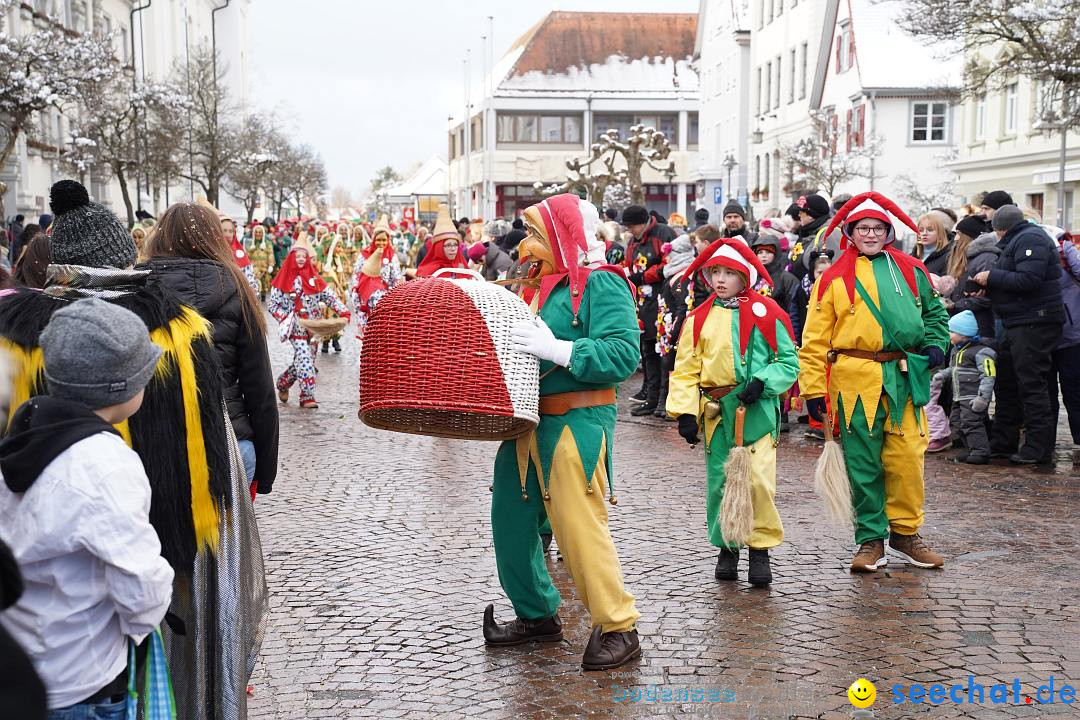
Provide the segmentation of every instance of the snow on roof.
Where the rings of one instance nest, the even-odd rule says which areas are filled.
[[[385,189],[386,195],[394,197],[403,196],[442,195],[447,194],[447,180],[446,175],[448,166],[446,162],[434,154],[416,170],[402,181]]]
[[[905,33],[897,24],[896,20],[905,9],[901,4],[894,2],[872,2],[868,0],[850,0],[857,66],[862,88],[890,89],[958,88],[961,84],[963,71],[963,54],[960,46],[950,47],[940,44],[932,46]]]
[[[494,68],[499,92],[597,90],[611,92],[698,92],[698,76],[691,66],[699,17],[693,13],[618,13],[553,11],[520,37]]]

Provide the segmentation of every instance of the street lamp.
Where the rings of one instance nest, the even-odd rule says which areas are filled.
[[[726,177],[725,194],[728,200],[732,199],[731,186],[731,177],[734,167],[738,165],[738,161],[734,158],[732,153],[728,153],[721,165],[725,168],[727,174]]]

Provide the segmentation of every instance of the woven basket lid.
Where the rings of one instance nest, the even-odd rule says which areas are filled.
[[[521,436],[538,424],[539,362],[535,357],[511,350],[511,330],[516,323],[533,315],[521,298],[498,286],[474,280],[451,280],[436,277],[411,281],[386,293],[377,305],[365,330],[360,369],[360,420],[373,427],[415,434],[475,440],[502,440]]]

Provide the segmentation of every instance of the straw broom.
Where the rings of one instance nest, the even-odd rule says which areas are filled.
[[[736,545],[745,545],[753,530],[753,509],[751,491],[751,466],[750,450],[743,445],[744,435],[745,407],[741,405],[736,409],[735,424],[735,442],[724,465],[725,482],[724,491],[719,513],[720,529],[725,542]]]
[[[853,525],[853,510],[850,484],[841,447],[834,439],[831,414],[827,409],[823,416],[825,443],[823,451],[816,464],[814,478],[814,491],[824,503],[826,515],[832,523],[850,529]]]

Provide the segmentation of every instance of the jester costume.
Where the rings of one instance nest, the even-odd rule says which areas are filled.
[[[344,303],[346,299],[351,275],[351,266],[348,262],[348,256],[345,248],[346,238],[338,231],[333,234],[326,235],[324,247],[319,259],[323,279],[329,291]],[[341,352],[340,339],[343,333],[339,332],[331,336],[322,338],[322,353],[327,353],[331,344],[337,352]],[[334,306],[328,303],[321,303],[322,317],[328,319],[340,316]]]
[[[533,260],[533,290],[525,296],[539,316],[537,323],[527,321],[514,329],[514,348],[541,357],[540,420],[536,430],[501,446],[495,462],[492,505],[492,527],[500,582],[512,603],[518,619],[496,624],[491,605],[485,614],[484,635],[488,645],[513,645],[531,641],[561,640],[560,597],[548,573],[538,531],[546,516],[594,626],[582,664],[587,671],[616,667],[641,654],[635,624],[639,615],[632,596],[624,589],[618,557],[609,532],[604,497],[616,503],[612,481],[612,454],[616,414],[616,386],[634,372],[638,359],[638,330],[632,291],[620,270],[602,265],[604,246],[595,241],[596,208],[568,193],[550,198],[524,212],[529,237],[520,244],[521,256]]]
[[[782,543],[783,529],[774,501],[776,482],[776,448],[780,419],[780,395],[790,387],[798,373],[798,359],[788,316],[773,300],[751,289],[759,279],[770,285],[773,281],[752,250],[741,240],[719,239],[702,252],[684,275],[684,282],[692,282],[696,271],[726,266],[744,278],[744,291],[724,301],[715,294],[688,314],[681,333],[666,405],[667,412],[689,428],[688,439],[695,439],[699,426],[704,428],[707,477],[706,517],[710,543],[722,549],[715,573],[717,579],[734,581],[739,547],[721,534],[719,517],[726,479],[723,465],[736,442],[735,422],[737,409],[744,408],[743,445],[750,448],[750,482],[753,510],[753,531],[747,541],[750,551],[750,583],[763,586],[772,582],[767,550]]]
[[[924,455],[928,444],[923,406],[929,401],[931,357],[940,362],[948,345],[947,313],[931,285],[928,272],[920,261],[894,247],[895,231],[890,214],[918,233],[912,220],[888,199],[874,192],[857,195],[837,213],[825,234],[842,224],[843,254],[814,284],[804,330],[799,383],[809,411],[820,419],[826,395],[837,414],[855,515],[855,540],[861,547],[850,568],[857,572],[870,572],[887,563],[883,541],[888,538],[890,550],[912,564],[934,568],[944,563],[917,535],[923,520],[924,482]],[[879,221],[887,228],[883,248],[868,257],[852,245],[855,226],[860,220]]]
[[[275,266],[273,248],[266,236],[266,229],[261,223],[253,226],[247,250],[256,282],[258,286],[257,293],[261,299],[265,300],[269,291]]]
[[[314,394],[316,379],[315,359],[317,340],[300,320],[323,318],[323,307],[330,307],[339,315],[347,318],[351,315],[344,303],[331,291],[315,269],[312,258],[314,253],[302,234],[294,245],[274,280],[268,305],[269,312],[280,324],[279,336],[282,342],[289,342],[294,350],[293,361],[278,378],[276,384],[280,401],[287,402],[292,385],[300,383],[300,407],[313,409],[318,407]],[[305,256],[302,266],[297,259],[301,253]]]

